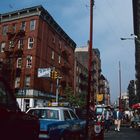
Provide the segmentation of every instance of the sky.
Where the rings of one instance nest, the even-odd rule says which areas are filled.
[[[109,82],[111,98],[111,101],[114,102],[118,97],[120,93],[119,80],[119,61],[121,65],[121,89],[122,93],[127,92],[127,88],[130,80],[135,79],[135,57],[134,40],[125,40],[123,41],[119,38],[124,37],[131,37],[130,34],[133,34],[133,21],[132,4],[132,0],[95,0],[93,12],[93,48],[98,48],[100,52],[101,58],[101,62],[102,72]],[[0,2],[0,13],[4,13],[20,9],[34,6],[41,5],[50,13],[55,20],[64,30],[74,41],[77,45],[79,47],[87,45],[87,41],[89,40],[89,29],[90,29],[89,25],[90,17],[89,19],[90,11],[90,0],[5,0]]]

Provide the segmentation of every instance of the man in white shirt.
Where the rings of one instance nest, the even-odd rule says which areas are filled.
[[[121,120],[122,118],[122,114],[118,107],[117,108],[116,112],[115,110],[113,117],[114,115],[115,125],[115,130],[120,131]]]

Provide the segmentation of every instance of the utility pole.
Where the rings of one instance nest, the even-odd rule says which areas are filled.
[[[63,77],[57,76],[56,81],[56,100],[57,106],[59,103],[59,80]]]
[[[89,54],[88,69],[88,86],[87,101],[87,107],[86,105],[87,112],[86,127],[86,136],[87,140],[89,139],[89,134],[88,130],[89,122],[89,112],[90,100],[91,86],[91,71],[92,57],[92,45],[93,31],[93,12],[94,0],[90,0],[90,33],[89,48],[88,50]],[[93,96],[94,98],[94,95]]]
[[[119,108],[121,111],[122,107],[121,96],[121,65],[119,60],[119,86],[120,90],[119,103]]]

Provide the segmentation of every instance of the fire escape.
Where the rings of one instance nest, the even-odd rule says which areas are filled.
[[[6,75],[8,71],[9,81],[9,83],[14,93],[16,92],[15,83],[15,81],[16,77],[20,77],[21,73],[21,68],[17,67],[17,60],[18,58],[22,58],[23,54],[23,46],[19,45],[18,44],[21,39],[25,36],[25,31],[23,30],[19,30],[16,32],[14,32],[11,28],[11,31],[10,29],[8,33],[7,31],[7,45],[4,50],[5,54],[5,63],[6,69],[5,73]]]
[[[61,65],[60,70],[61,68],[60,72],[61,70],[64,75],[69,75],[70,69],[71,69],[69,63],[69,55],[67,51],[66,50],[62,50],[61,53],[61,55],[64,60],[64,61]],[[65,79],[61,81],[61,85],[63,89],[66,87],[67,83],[66,79]],[[69,84],[70,84],[70,83],[69,82]]]

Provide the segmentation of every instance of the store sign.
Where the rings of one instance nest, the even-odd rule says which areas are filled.
[[[38,71],[38,77],[50,77],[51,72],[51,68],[39,68]]]
[[[103,101],[103,94],[97,94],[97,101],[99,102]]]

